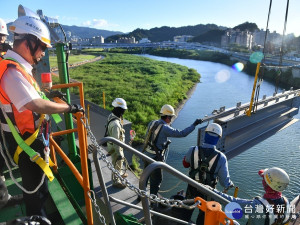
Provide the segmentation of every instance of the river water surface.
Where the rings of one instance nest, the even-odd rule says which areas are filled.
[[[261,183],[261,178],[257,175],[258,170],[275,166],[284,169],[290,176],[290,184],[284,193],[290,200],[297,196],[300,192],[299,177],[300,179],[300,122],[298,122],[276,134],[239,155],[229,161],[229,167],[231,178],[235,184],[240,189],[238,196],[242,198],[246,198],[250,199],[263,193],[263,189]],[[202,118],[206,115],[211,113],[214,109],[219,109],[222,105],[227,108],[234,107],[238,101],[244,103],[251,101],[250,100],[254,79],[254,77],[242,72],[238,72],[226,65],[211,62],[183,59],[158,57],[156,56],[144,55],[147,57],[157,60],[170,62],[196,69],[201,75],[200,83],[198,83],[195,91],[179,113],[172,126],[179,129],[183,129],[193,123],[196,118]],[[184,138],[172,138],[167,163],[186,174],[189,171],[182,166],[182,160],[184,155],[191,145],[196,145],[197,137],[197,132],[196,130],[188,136]],[[160,193],[164,196],[169,197],[181,189],[186,190],[186,184],[180,182],[171,175],[165,173],[163,182],[161,188],[162,191],[170,189],[175,186],[177,187],[171,191],[164,193]],[[260,90],[260,100],[263,95],[271,96],[275,89],[273,84],[264,81]],[[299,113],[295,118],[300,119]],[[232,190],[229,194],[233,194]]]

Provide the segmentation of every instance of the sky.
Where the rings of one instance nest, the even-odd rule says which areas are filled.
[[[144,29],[148,29],[165,26],[174,27],[202,24],[214,24],[231,28],[245,22],[249,22],[256,23],[260,29],[266,29],[270,0],[176,0],[153,0],[149,1],[133,0],[116,0],[112,1],[94,0],[81,1],[75,0],[71,1],[65,0],[52,0],[48,1],[42,0],[0,0],[1,4],[1,12],[0,17],[7,23],[15,20],[18,15],[18,6],[20,4],[34,11],[42,9],[45,16],[57,18],[59,22],[64,25],[71,25],[82,26],[113,31],[130,32],[138,28]],[[275,31],[278,33],[283,34],[287,0],[273,0],[272,5],[269,24],[269,28],[271,32]],[[300,0],[289,0],[289,9],[286,30],[286,34],[293,33],[297,36],[300,36]]]

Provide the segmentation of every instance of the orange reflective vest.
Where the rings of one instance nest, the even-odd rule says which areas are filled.
[[[33,134],[37,129],[39,124],[40,114],[33,112],[29,110],[24,110],[23,112],[19,112],[4,91],[0,85],[0,100],[4,107],[3,107],[8,116],[12,122],[15,126],[17,131],[22,135],[26,132]],[[0,62],[0,83],[4,73],[5,73],[8,68],[14,68],[19,71],[28,82],[39,92],[41,91],[38,84],[33,77],[26,72],[21,66],[20,64],[10,59],[2,59]],[[1,121],[3,130],[7,132],[11,132],[4,117]]]

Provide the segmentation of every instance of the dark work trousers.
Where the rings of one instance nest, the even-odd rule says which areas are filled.
[[[19,156],[19,162],[18,164],[22,179],[22,185],[25,189],[29,191],[33,191],[41,182],[44,172],[36,163],[31,161],[28,155],[23,151]],[[37,215],[46,216],[44,210],[44,204],[49,194],[48,189],[48,179],[46,175],[43,183],[39,189],[35,193],[31,194],[27,194],[23,191],[23,198],[25,202],[26,210],[26,215],[28,216]],[[32,143],[31,148],[37,152],[39,152],[44,159],[44,145],[40,134],[37,139]],[[9,150],[12,157],[14,156],[14,153],[17,147],[17,144],[14,139],[10,133],[5,133],[6,140],[9,145]],[[31,135],[24,135],[24,140]]]
[[[196,197],[200,197],[204,199],[205,200],[207,200],[207,196],[203,195],[198,189],[190,185],[188,185],[186,193],[186,199],[193,199]],[[205,213],[199,209],[195,209],[199,211],[196,222],[197,225],[204,225]],[[182,219],[188,222],[189,222],[192,216],[194,209],[190,210],[186,209],[183,209],[183,215],[184,215]]]
[[[151,173],[150,178],[150,194],[155,194],[156,196],[160,188],[160,186],[162,182],[163,177],[163,173],[161,169],[156,169]],[[145,161],[144,164],[144,168],[146,168],[149,164],[149,163]],[[152,158],[155,160],[156,160],[156,157]],[[148,184],[148,180],[149,180],[148,178],[147,182]]]
[[[4,171],[5,165],[5,161],[1,153],[0,154],[0,176],[2,176]],[[0,133],[0,142],[2,143],[0,143],[2,146],[3,153],[6,155],[4,146],[3,143],[2,136]]]

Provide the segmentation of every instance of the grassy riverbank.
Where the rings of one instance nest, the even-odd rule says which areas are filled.
[[[122,97],[128,102],[128,110],[123,117],[132,122],[132,128],[137,132],[136,143],[142,143],[146,130],[147,125],[152,119],[157,119],[161,106],[165,104],[170,104],[176,107],[187,98],[187,92],[200,80],[200,75],[196,70],[187,68],[188,67],[166,62],[160,62],[143,57],[125,54],[101,52],[96,49],[91,49],[84,52],[90,55],[104,55],[104,59],[96,62],[87,64],[74,68],[70,72],[70,77],[84,83],[85,98],[103,107],[103,97],[102,93],[105,92],[106,104],[106,108],[110,110],[112,109],[111,103],[115,97]]]
[[[93,55],[86,55],[80,54],[82,55],[71,55],[69,58],[69,65],[80,62],[82,62],[86,60],[90,60],[95,58],[97,56]],[[50,66],[51,68],[53,67],[57,67],[57,56],[55,55],[50,55],[49,58],[50,62]]]

